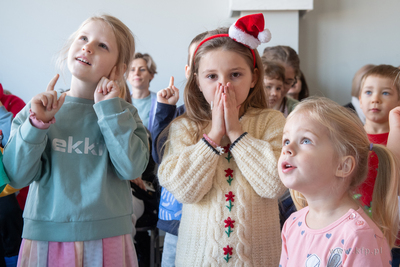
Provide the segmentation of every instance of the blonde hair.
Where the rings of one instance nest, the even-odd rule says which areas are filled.
[[[121,89],[122,90],[126,90],[124,81],[128,77],[129,71],[128,67],[134,55],[135,51],[135,43],[133,35],[131,31],[125,24],[115,17],[107,14],[102,14],[104,15],[93,16],[85,20],[80,26],[77,31],[71,34],[66,43],[62,49],[59,53],[57,60],[57,64],[58,68],[62,71],[65,66],[65,62],[68,57],[68,53],[71,46],[73,42],[77,37],[80,30],[87,24],[94,21],[102,21],[110,26],[115,36],[118,50],[118,56],[116,65],[120,70],[125,64],[126,68],[124,75],[116,81]]]
[[[144,54],[137,52],[134,56],[134,60],[133,58],[132,62],[136,59],[142,59],[146,62],[146,66],[149,73],[153,75],[157,73],[156,69],[157,67],[154,61],[150,55],[146,53]]]
[[[338,157],[351,156],[355,158],[355,168],[351,174],[350,178],[351,180],[348,191],[351,196],[365,180],[368,172],[368,163],[370,150],[370,143],[362,124],[356,115],[347,109],[326,98],[318,98],[312,97],[304,100],[296,106],[293,112],[288,116],[287,121],[299,114],[305,114],[317,122],[326,127]],[[398,182],[397,178],[399,173],[395,156],[385,147],[381,145],[373,145],[372,150],[377,154],[379,161],[378,172],[373,193],[372,203],[372,218],[382,231],[390,246],[393,247],[397,236],[399,224],[398,197]],[[297,209],[307,206],[307,202],[304,196],[299,192],[291,190],[292,197]]]
[[[372,68],[363,75],[361,83],[361,89],[363,88],[366,79],[370,76],[375,76],[385,78],[392,80],[396,90],[398,94],[398,99],[400,99],[400,69],[395,67],[391,65],[377,65]],[[361,94],[362,90],[361,91],[360,89],[359,95]]]
[[[243,112],[246,113],[249,108],[263,109],[267,108],[267,103],[264,92],[262,64],[261,59],[256,49],[254,50],[256,63],[255,68],[253,65],[253,56],[251,50],[247,47],[235,41],[229,37],[220,37],[211,39],[201,45],[198,49],[193,59],[193,63],[188,80],[185,87],[184,94],[184,101],[186,109],[186,112],[177,119],[186,118],[194,122],[196,125],[197,130],[193,137],[194,142],[198,141],[201,137],[201,133],[211,120],[211,109],[209,104],[206,100],[197,83],[198,71],[201,59],[206,54],[211,51],[219,49],[226,51],[232,51],[243,57],[248,65],[252,73],[254,73],[255,69],[259,69],[258,74],[258,79],[254,87],[250,89],[249,94],[246,99],[241,105]],[[220,28],[209,32],[204,38],[218,34],[223,34],[228,33],[228,28]]]
[[[125,88],[120,90],[120,92],[119,97],[129,103],[132,104],[132,99],[130,93],[129,88],[125,80],[124,83]]]
[[[352,81],[352,86],[351,95],[358,98],[360,94],[362,77],[363,77],[365,73],[377,65],[369,64],[367,64],[360,68],[355,74]]]

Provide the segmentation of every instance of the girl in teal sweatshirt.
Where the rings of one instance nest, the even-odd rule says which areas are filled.
[[[45,92],[35,96],[13,121],[10,140],[5,148],[4,167],[10,179],[10,185],[18,189],[31,184],[24,212],[24,226],[18,266],[47,266],[55,264],[62,266],[136,266],[137,261],[131,235],[132,229],[131,215],[132,211],[131,191],[127,182],[141,175],[147,164],[149,156],[146,131],[134,107],[119,97],[134,51],[134,41],[131,31],[117,18],[104,15],[87,19],[71,37],[65,51],[68,68],[72,75],[70,90],[60,96],[53,90],[59,75],[52,79]]]

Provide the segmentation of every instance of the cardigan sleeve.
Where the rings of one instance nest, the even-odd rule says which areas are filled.
[[[190,139],[190,135],[194,132],[194,129],[187,129],[191,127],[184,118],[172,123],[169,135],[169,139],[166,144],[165,155],[159,168],[158,173],[160,184],[173,194],[178,201],[182,203],[195,203],[200,201],[211,189],[219,157],[208,143],[201,139],[197,143],[193,143]]]
[[[282,183],[279,177],[277,164],[281,151],[282,137],[285,120],[282,114],[276,112],[264,111],[249,129],[254,129],[245,135],[242,135],[238,141],[235,141],[235,145],[231,148],[231,152],[239,168],[243,175],[258,195],[262,197],[275,199],[278,198],[285,192],[286,188]],[[253,135],[259,135],[260,139],[258,139]]]

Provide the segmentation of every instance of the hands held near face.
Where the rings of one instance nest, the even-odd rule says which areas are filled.
[[[34,112],[37,119],[47,123],[51,120],[60,109],[65,101],[66,93],[61,94],[60,98],[57,100],[57,91],[54,90],[55,85],[57,82],[59,77],[58,73],[50,82],[47,87],[46,92],[41,93],[32,98],[31,104],[31,108],[32,112]],[[120,89],[116,81],[116,72],[117,68],[114,66],[109,77],[110,78],[103,77],[99,82],[94,93],[94,99],[95,103],[116,97],[118,97],[120,93]]]
[[[165,104],[174,105],[178,102],[179,98],[179,89],[174,86],[174,78],[175,77],[171,76],[170,81],[170,83],[168,87],[164,89],[159,91],[157,94],[157,102]]]
[[[210,132],[208,135],[212,140],[218,144],[220,144],[221,140],[224,135],[227,135],[231,142],[234,142],[243,132],[239,120],[239,111],[241,106],[237,105],[236,101],[235,88],[228,82],[225,87],[218,83],[217,89],[214,96],[214,100],[211,104],[212,112],[212,127]]]
[[[102,77],[101,79],[97,85],[96,89],[94,93],[94,102],[97,103],[101,101],[111,99],[117,97],[119,97],[120,93],[120,89],[116,80],[116,71],[117,67],[115,66],[114,66],[109,77],[110,78]]]

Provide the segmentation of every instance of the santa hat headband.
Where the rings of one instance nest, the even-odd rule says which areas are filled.
[[[265,43],[269,42],[271,38],[271,34],[269,30],[264,28],[265,23],[263,13],[253,14],[242,17],[238,19],[235,23],[230,26],[228,34],[219,34],[211,36],[203,40],[197,47],[194,53],[193,58],[195,58],[197,51],[201,45],[210,40],[215,38],[224,37],[229,37],[235,41],[244,45],[250,49],[252,53],[253,57],[253,67],[257,66],[256,65],[256,60],[254,51],[261,43]]]

